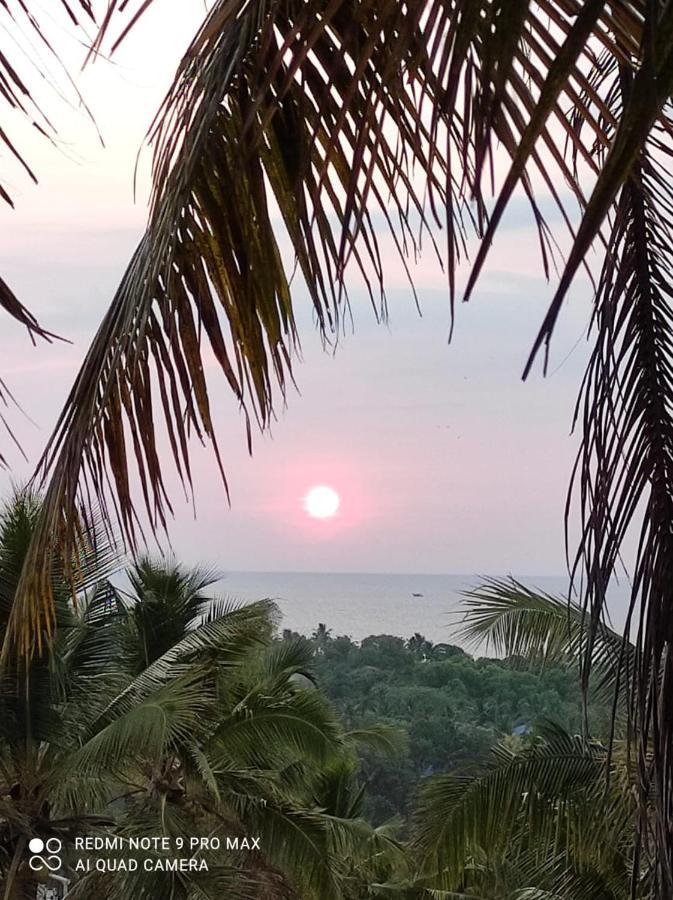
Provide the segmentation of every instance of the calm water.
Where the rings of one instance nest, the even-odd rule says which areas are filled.
[[[220,590],[233,598],[244,600],[271,598],[277,602],[283,614],[282,626],[309,635],[321,621],[336,635],[345,634],[358,641],[371,634],[387,633],[407,638],[417,631],[434,641],[450,642],[458,624],[460,592],[478,583],[479,578],[458,575],[271,573],[229,572],[220,585]],[[521,576],[519,580],[549,593],[563,595],[567,588],[567,578],[546,576]],[[616,588],[612,614],[616,625],[623,621],[625,590]]]

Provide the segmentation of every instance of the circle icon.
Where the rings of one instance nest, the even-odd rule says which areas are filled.
[[[30,855],[28,862],[30,869],[35,872],[58,872],[62,866],[62,860],[60,854],[63,846],[62,841],[58,838],[53,837],[46,840],[46,842],[39,838],[32,838],[29,842],[28,846]]]

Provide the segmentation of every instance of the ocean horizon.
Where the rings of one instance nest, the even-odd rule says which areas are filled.
[[[309,636],[321,622],[335,635],[347,635],[357,641],[374,634],[389,634],[406,638],[418,631],[434,642],[460,643],[455,636],[460,627],[462,592],[474,587],[486,578],[507,576],[411,573],[252,572],[228,570],[218,585],[218,593],[245,602],[261,599],[274,599],[282,614],[281,629],[287,628]],[[529,587],[562,597],[567,594],[569,578],[561,575],[515,575],[517,579]],[[611,617],[616,628],[624,622],[628,588],[620,583],[611,592]]]

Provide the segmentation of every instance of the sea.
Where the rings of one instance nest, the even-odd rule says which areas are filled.
[[[462,594],[483,582],[483,578],[467,575],[445,574],[404,574],[281,572],[232,572],[227,573],[220,583],[218,592],[237,600],[274,599],[282,614],[281,628],[287,628],[308,636],[322,623],[331,631],[333,636],[347,635],[357,642],[370,635],[388,634],[406,638],[418,632],[434,642],[461,643],[455,636],[460,628]],[[528,586],[561,597],[567,596],[568,578],[561,576],[522,576],[516,578]],[[613,627],[622,626],[627,608],[628,588],[624,585],[616,585],[610,594],[611,616]]]

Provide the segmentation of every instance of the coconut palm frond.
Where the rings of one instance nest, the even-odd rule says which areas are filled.
[[[393,0],[339,0],[333,4],[218,0],[185,57],[152,131],[155,189],[148,227],[88,354],[39,469],[49,483],[42,530],[24,588],[25,608],[15,635],[25,653],[51,615],[41,549],[54,533],[74,541],[68,517],[80,489],[89,491],[120,524],[131,546],[139,536],[138,491],[153,529],[163,529],[172,508],[157,447],[157,422],[163,420],[175,466],[188,488],[192,481],[187,437],[192,432],[212,444],[224,471],[213,423],[205,358],[212,355],[242,409],[249,442],[253,419],[265,428],[273,413],[274,397],[286,392],[296,341],[292,273],[280,249],[288,241],[325,340],[336,340],[347,310],[350,276],[361,279],[379,316],[386,312],[381,223],[407,266],[422,240],[446,225],[445,261],[451,297],[466,235],[476,230],[488,247],[489,175],[493,145],[498,141],[512,157],[512,170],[493,220],[517,184],[529,197],[547,267],[553,245],[534,197],[529,175],[534,170],[562,205],[556,186],[563,178],[576,194],[574,154],[596,171],[595,142],[603,145],[613,124],[592,78],[601,48],[616,52],[612,33],[637,61],[644,13],[629,3],[506,3],[426,0],[411,7]],[[587,139],[567,122],[566,105],[582,108]],[[560,125],[572,148],[567,159],[556,149],[554,132]],[[542,146],[552,155],[553,165],[541,159]],[[592,213],[593,234],[603,221]]]
[[[505,579],[488,579],[476,587],[464,593],[461,606],[465,611],[459,635],[466,643],[477,644],[483,642],[499,655],[523,657],[531,662],[579,664],[588,643],[591,642],[592,666],[596,675],[591,687],[605,692],[618,690],[623,665],[633,665],[635,648],[601,620],[592,633],[590,616],[581,605],[572,600],[553,596],[538,590],[529,588],[512,577]]]
[[[646,798],[651,788],[650,771],[657,784],[656,853],[659,859],[662,896],[673,892],[673,849],[668,837],[673,819],[673,762],[669,750],[673,736],[673,706],[670,699],[673,670],[670,648],[672,522],[673,510],[673,410],[670,405],[673,392],[671,323],[673,315],[670,284],[673,276],[673,193],[668,165],[661,160],[660,136],[656,133],[639,155],[635,169],[621,190],[610,237],[612,252],[603,269],[597,294],[594,330],[596,343],[586,377],[582,402],[577,414],[583,419],[584,436],[577,469],[583,529],[576,567],[583,572],[587,594],[587,608],[592,626],[585,653],[584,680],[587,684],[592,668],[593,645],[606,607],[607,584],[621,563],[620,554],[628,533],[641,531],[632,573],[632,595],[627,627],[635,633],[635,650],[632,654],[625,636],[620,672],[625,692],[629,696],[630,718],[642,768],[642,799]],[[626,71],[622,73],[623,89],[628,97],[637,89]]]
[[[369,727],[350,730],[344,733],[344,739],[351,743],[359,749],[367,749],[384,756],[398,756],[408,744],[408,735],[399,728],[392,725],[382,724],[377,724]]]
[[[635,809],[631,787],[616,780],[609,789],[605,783],[607,748],[567,734],[558,727],[542,723],[535,742],[515,753],[503,744],[495,748],[492,763],[482,775],[467,777],[450,774],[431,779],[422,789],[417,820],[415,843],[432,886],[448,889],[483,886],[499,871],[501,894],[518,898],[520,889],[537,887],[561,898],[628,895],[630,878],[629,854],[625,852],[629,838],[628,831]],[[616,889],[614,895],[605,890],[612,883]],[[503,891],[503,883],[511,882],[511,890]]]
[[[41,66],[42,53],[58,63],[58,58],[51,44],[45,22],[50,17],[36,4],[28,4],[20,0],[7,0],[0,6],[0,21],[8,39],[0,52],[0,82],[2,86],[2,99],[13,115],[24,117],[39,133],[52,138],[56,131],[50,119],[43,110],[34,90],[38,84],[49,84],[48,74]],[[93,26],[95,21],[93,9],[90,0],[62,0],[60,12],[64,12],[71,25],[78,27],[86,21]],[[34,183],[38,179],[16,141],[6,130],[0,128],[0,145],[4,147],[9,158],[18,164]],[[8,189],[0,181],[0,198],[13,205]],[[70,84],[78,100],[82,100],[71,79]],[[4,284],[0,289],[2,298]]]
[[[296,885],[308,892],[327,900],[337,900],[342,894],[340,890],[340,876],[338,859],[330,853],[330,832],[320,813],[294,809],[287,805],[268,803],[257,807],[256,815],[251,814],[249,820],[260,836],[266,855],[272,864],[293,874]]]
[[[153,761],[163,759],[179,741],[185,742],[195,733],[211,699],[206,694],[201,673],[195,670],[164,685],[138,702],[117,703],[90,724],[82,747],[74,753],[69,761],[77,772],[86,775],[98,772],[117,771],[125,762],[144,757]]]
[[[30,312],[18,299],[6,282],[0,276],[0,307],[7,312],[17,321],[26,327],[33,342],[38,337],[50,342],[55,336],[41,327],[37,320]],[[0,405],[5,407],[16,403],[11,391],[0,377]],[[0,424],[8,433],[11,440],[16,444],[17,442],[13,432],[4,415],[0,412]],[[8,468],[8,461],[5,455],[0,450],[0,468]],[[0,183],[0,196],[2,196],[2,187]],[[0,79],[3,74],[0,67]]]
[[[0,307],[1,307],[28,330],[31,337],[41,337],[47,340],[50,340],[55,336],[41,328],[36,319],[18,299],[14,293],[1,277],[0,279]]]
[[[290,640],[275,641],[264,655],[261,676],[276,684],[283,685],[295,679],[297,675],[302,676],[310,682],[314,682],[314,675],[312,670],[314,654],[313,644],[306,638],[301,636]]]
[[[35,4],[27,4],[21,0],[7,0],[0,5],[0,27],[3,33],[3,45],[0,49],[0,101],[5,111],[0,129],[0,147],[4,150],[3,157],[19,167],[32,182],[37,183],[37,176],[21,148],[22,136],[14,124],[28,123],[32,134],[39,133],[49,140],[54,140],[55,128],[36,95],[39,85],[50,84],[52,79],[40,59],[60,62],[50,42],[45,22],[50,16]],[[35,317],[19,300],[7,282],[0,276],[0,307],[26,328],[32,341],[38,338],[51,342],[56,336],[41,326]],[[94,17],[90,0],[62,0],[61,11],[72,26],[79,27],[86,21],[93,25]],[[14,206],[5,172],[0,175],[0,201]],[[86,109],[84,102],[65,69],[61,67],[76,102]],[[0,404],[7,405],[14,398],[0,378]],[[11,439],[16,443],[13,433],[0,414],[0,424],[5,425]],[[0,452],[0,466],[7,466],[7,459]]]
[[[182,638],[157,658],[150,661],[113,699],[91,726],[95,730],[101,728],[104,723],[115,719],[125,711],[134,709],[138,702],[150,701],[155,694],[175,681],[182,678],[191,677],[199,681],[202,691],[206,691],[207,676],[216,667],[220,669],[232,668],[240,664],[250,650],[258,648],[263,640],[267,609],[263,601],[245,606],[223,618],[203,624],[185,633]],[[137,662],[138,654],[133,652],[129,661],[132,666]]]
[[[294,754],[322,763],[341,746],[340,730],[334,713],[325,703],[324,699],[314,690],[301,688],[292,693],[281,696],[267,695],[263,690],[252,692],[241,702],[219,723],[214,738],[221,746],[224,758],[239,760],[253,759],[274,753],[276,748],[290,748]]]

